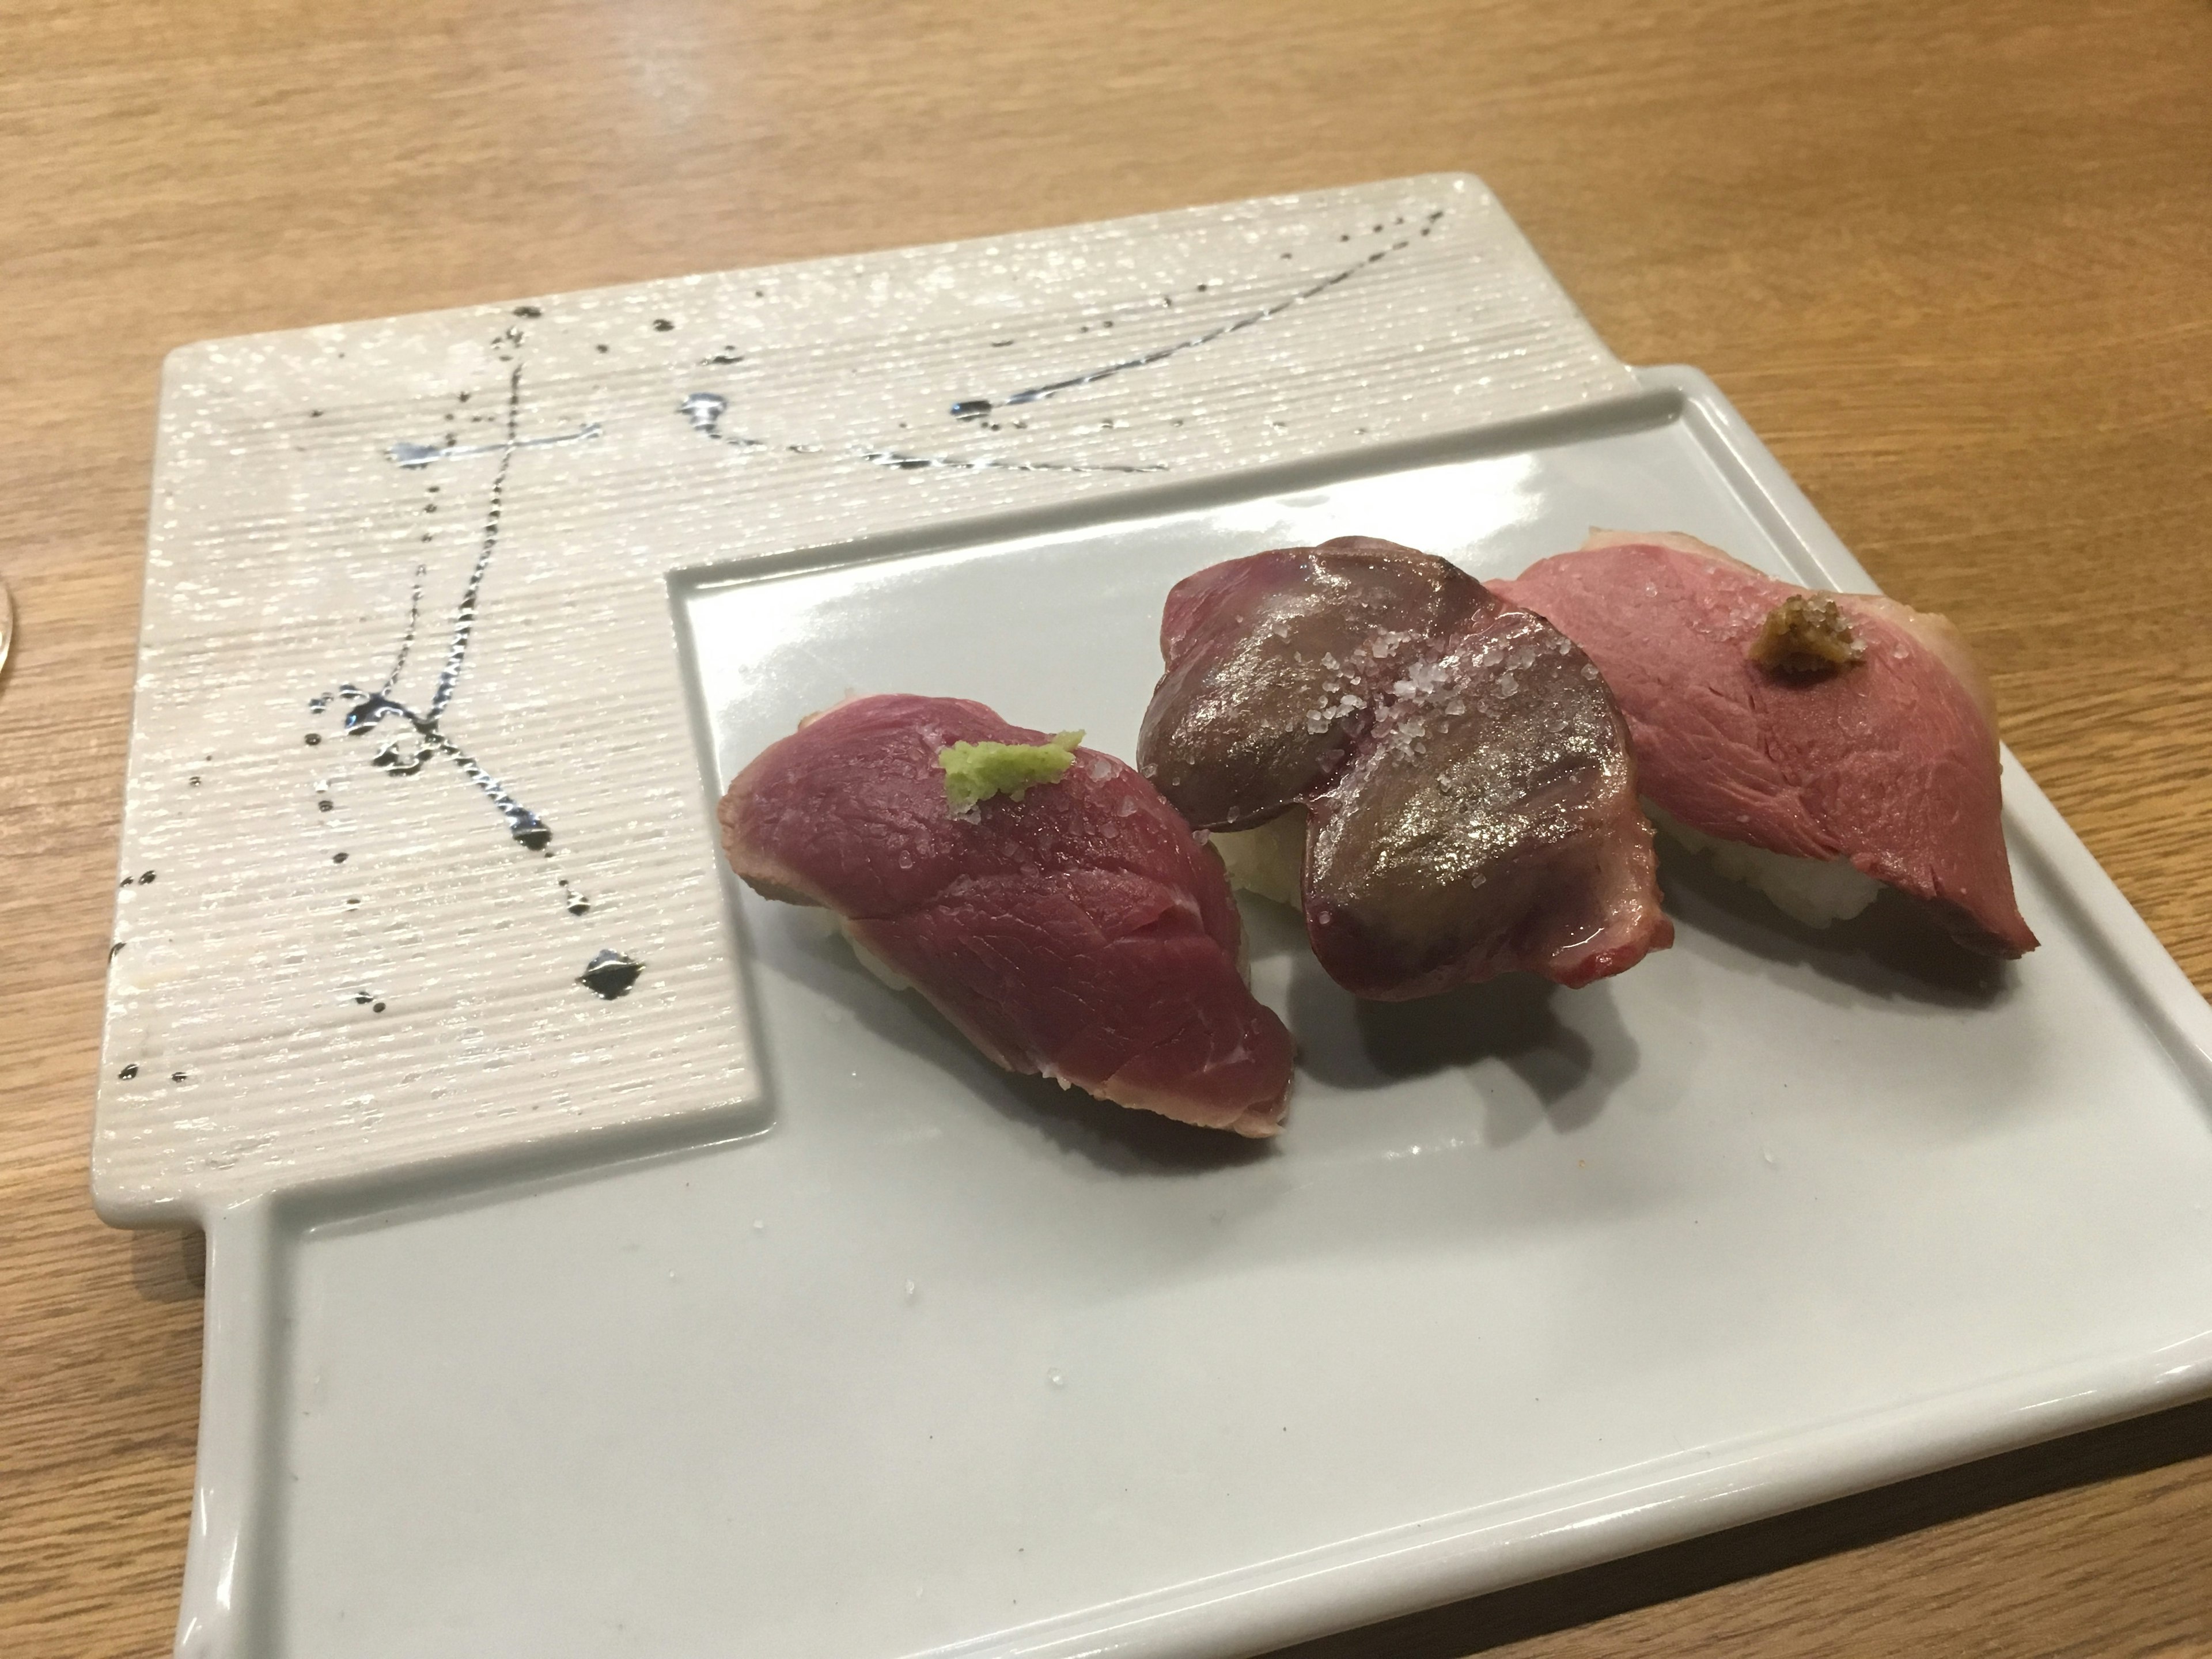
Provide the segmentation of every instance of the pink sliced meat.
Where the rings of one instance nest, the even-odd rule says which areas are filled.
[[[885,695],[842,703],[763,750],[732,783],[718,808],[726,854],[738,874],[766,896],[833,909],[855,939],[902,975],[991,1060],[1012,1071],[1043,1074],[1120,1103],[1253,1137],[1276,1133],[1290,1089],[1292,1043],[1280,1020],[1252,997],[1238,971],[1242,927],[1219,861],[1152,787],[1122,761],[1085,748],[1058,781],[981,801],[970,819],[952,816],[937,756],[956,741],[1043,744],[1049,735],[1012,726],[978,702]]]
[[[1860,660],[1826,673],[1783,673],[1755,663],[1750,651],[1769,615],[1802,589],[1773,579],[1688,536],[1603,532],[1577,551],[1547,558],[1496,589],[1556,623],[1598,664],[1627,715],[1645,795],[1694,830],[1798,858],[1840,860],[1927,903],[1961,943],[1984,952],[2016,957],[2037,945],[2016,904],[2000,818],[2000,769],[1993,706],[1986,684],[1957,632],[1946,620],[1876,596],[1833,595],[1862,653]]]
[[[1324,969],[1357,996],[1398,1000],[1523,969],[1573,986],[1624,969],[1673,938],[1658,902],[1650,827],[1641,813],[1626,726],[1597,671],[1564,635],[1441,559],[1372,538],[1341,538],[1315,548],[1275,550],[1198,572],[1170,593],[1161,636],[1166,665],[1139,736],[1139,765],[1181,811],[1204,828],[1241,830],[1303,805],[1308,813],[1302,899],[1310,940]]]

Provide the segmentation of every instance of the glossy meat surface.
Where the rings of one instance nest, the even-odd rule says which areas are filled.
[[[1310,549],[1278,550],[1200,571],[1170,592],[1161,635],[1166,667],[1145,721],[1139,763],[1180,811],[1207,828],[1243,829],[1303,805],[1308,811],[1303,901],[1309,937],[1323,967],[1356,995],[1397,1000],[1523,968],[1572,986],[1623,969],[1673,938],[1658,903],[1650,829],[1640,812],[1626,728],[1599,673],[1564,635],[1443,560],[1386,542],[1346,538]]]
[[[1526,967],[1571,987],[1621,970],[1672,939],[1671,927],[1659,909],[1651,832],[1641,812],[1624,724],[1593,668],[1562,635],[1528,611],[1501,608],[1419,665],[1418,690],[1393,698],[1342,774],[1311,800],[1304,900],[1314,950],[1332,977],[1360,996],[1396,1000]]]
[[[1153,788],[1123,762],[1085,748],[1058,781],[981,802],[970,823],[951,814],[937,754],[956,741],[1041,744],[1048,735],[1012,726],[978,702],[900,696],[863,698],[829,710],[763,751],[731,783],[718,811],[732,867],[766,895],[832,908],[854,938],[908,979],[993,1060],[1014,1071],[1040,1073],[1121,1103],[1249,1135],[1273,1134],[1285,1110],[1292,1045],[1279,1018],[1252,998],[1237,970],[1241,924],[1218,861]]]
[[[1241,830],[1265,822],[1324,784],[1340,770],[1393,683],[1436,635],[1497,605],[1481,586],[1444,562],[1376,538],[1343,537],[1316,548],[1278,550],[1211,567],[1176,585],[1164,606],[1160,646],[1167,669],[1147,709],[1138,750],[1144,771],[1193,823],[1209,829]]]
[[[1599,664],[1631,723],[1643,791],[1658,805],[1700,833],[1802,859],[1841,860],[1929,904],[1961,943],[1989,953],[2017,957],[2037,943],[2017,907],[2002,830],[1999,756],[1989,691],[1958,634],[1946,621],[1876,596],[1833,595],[1863,651],[1859,661],[1824,674],[1785,674],[1760,667],[1749,654],[1768,617],[1800,590],[1686,536],[1605,533],[1579,550],[1541,561],[1498,590],[1555,623]]]

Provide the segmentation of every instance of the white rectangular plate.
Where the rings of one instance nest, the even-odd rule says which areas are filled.
[[[776,1128],[761,1138],[570,1182],[290,1212],[280,1234],[281,1396],[264,1466],[276,1651],[287,1654],[1234,1654],[1613,1553],[2130,1409],[2200,1385],[2212,1307],[2212,1146],[2199,1078],[2152,1038],[2156,988],[2130,982],[2104,930],[2135,927],[2020,773],[2008,778],[2023,906],[2045,946],[2014,968],[1955,955],[1893,902],[1826,936],[1798,928],[1675,856],[1665,872],[1680,943],[1629,975],[1571,994],[1518,979],[1413,1006],[1358,1006],[1318,973],[1288,913],[1252,903],[1255,988],[1293,1026],[1304,1054],[1289,1130],[1260,1147],[1179,1128],[995,1072],[914,999],[887,994],[805,912],[742,901]],[[1756,489],[1711,390],[1678,374],[1646,401],[1411,456],[1127,501],[1064,519],[838,547],[769,572],[678,584],[718,784],[801,715],[854,690],[927,689],[1128,752],[1153,678],[1159,599],[1178,577],[1222,557],[1351,531],[1400,538],[1501,575],[1602,524],[1686,528],[1799,582],[1856,576],[1817,525]]]
[[[179,1646],[211,1656],[1237,1656],[1638,1549],[2187,1397],[2212,1381],[2212,1160],[2203,1005],[2026,776],[2008,763],[2007,817],[2023,908],[2045,946],[2013,966],[1962,960],[1893,899],[1826,934],[1803,930],[1680,856],[1663,869],[1679,942],[1624,976],[1571,994],[1517,978],[1409,1006],[1356,1005],[1319,974],[1289,913],[1250,902],[1255,990],[1290,1022],[1304,1051],[1287,1130],[1264,1145],[1187,1129],[994,1071],[920,1004],[869,979],[811,915],[724,886],[737,927],[765,1107],[749,1115],[641,1115],[665,1144],[610,1162],[588,1136],[500,1141],[477,1161],[366,1160],[213,1209],[202,1480]],[[763,544],[670,581],[700,769],[690,820],[656,833],[702,848],[710,796],[758,748],[850,690],[961,695],[1126,756],[1156,673],[1158,607],[1173,580],[1218,559],[1349,532],[1393,538],[1502,575],[1602,526],[1686,530],[1793,581],[1863,589],[1865,575],[1702,376],[1666,369],[1468,430],[1423,421],[1364,449],[1010,501],[1014,513],[856,515],[856,533]]]

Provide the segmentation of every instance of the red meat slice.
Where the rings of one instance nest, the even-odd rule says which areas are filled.
[[[1577,551],[1545,559],[1496,590],[1549,618],[1592,657],[1613,687],[1632,728],[1643,791],[1658,806],[1702,833],[1804,859],[1840,860],[1929,904],[1961,943],[1988,953],[2016,957],[2038,944],[2017,908],[2000,820],[2000,765],[1990,693],[1963,641],[1948,621],[1877,596],[1833,595],[1864,654],[1856,664],[1820,676],[1774,673],[1747,654],[1766,617],[1789,597],[1805,593],[1686,535],[1605,532]]]
[[[1114,757],[1083,748],[1058,781],[981,802],[970,818],[952,817],[937,755],[956,741],[1043,744],[1049,735],[1015,727],[975,702],[884,695],[840,704],[764,750],[732,781],[718,810],[726,854],[737,873],[769,896],[831,908],[859,942],[894,967],[994,1061],[1012,1071],[1044,1074],[1120,1103],[1254,1137],[1276,1132],[1291,1080],[1292,1043],[1279,1019],[1252,998],[1239,973],[1240,921],[1218,860],[1143,777]]]

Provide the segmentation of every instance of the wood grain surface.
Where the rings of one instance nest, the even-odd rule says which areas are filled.
[[[145,1656],[167,1651],[190,1508],[201,1318],[191,1241],[106,1231],[88,1206],[86,1164],[161,356],[196,339],[1438,170],[1483,174],[1610,343],[1632,362],[1694,362],[1714,375],[1888,592],[1955,618],[1992,672],[2007,738],[2203,989],[2212,985],[2212,8],[2203,0],[1475,0],[1470,3],[720,4],[710,0],[309,5],[302,0],[11,0],[0,14],[0,572],[16,594],[21,632],[0,690],[0,1654]],[[2212,1405],[2185,1409],[1307,1648],[1304,1659],[1379,1656],[2212,1655]]]

